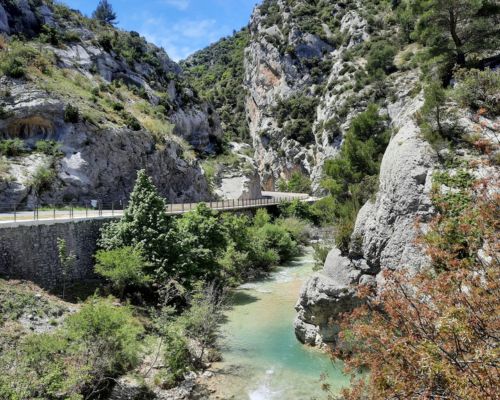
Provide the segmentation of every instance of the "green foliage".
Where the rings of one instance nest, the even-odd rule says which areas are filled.
[[[79,121],[80,115],[78,107],[71,104],[67,104],[64,110],[64,121],[68,123],[76,123]]]
[[[500,100],[499,96],[500,90],[500,72],[487,69],[483,71],[475,69],[470,70],[460,70],[454,75],[458,80],[458,86],[456,90],[456,97],[462,106],[466,106],[478,111],[480,110],[492,116],[500,115]]]
[[[259,208],[256,212],[253,222],[254,226],[255,226],[259,228],[271,222],[271,217],[268,212],[265,208]]]
[[[314,245],[313,243],[314,255],[314,262],[315,260],[314,270],[317,271],[322,269],[325,263],[327,257],[329,253],[333,247],[333,244],[315,243]]]
[[[292,217],[311,222],[315,223],[319,222],[319,217],[314,208],[311,204],[304,202],[298,199],[295,199],[290,202],[283,202],[278,205],[281,215],[287,218]]]
[[[61,238],[57,238],[57,246],[59,263],[62,271],[63,281],[62,297],[64,300],[65,294],[65,290],[67,281],[70,274],[74,266],[76,260],[76,256],[72,253],[67,250],[67,244],[65,240]]]
[[[35,143],[35,151],[44,154],[51,156],[57,156],[61,155],[60,147],[60,143],[56,141],[52,140],[40,140]]]
[[[372,44],[368,53],[367,59],[367,63],[366,68],[369,74],[373,74],[379,70],[381,70],[385,73],[390,73],[395,69],[394,64],[394,58],[396,54],[396,48],[391,44],[385,40],[381,40],[376,42]]]
[[[0,155],[8,156],[18,156],[24,153],[26,149],[24,142],[18,138],[13,139],[0,140]]]
[[[6,48],[0,50],[0,72],[12,78],[24,78],[27,72],[27,68],[35,58],[37,56],[37,52],[31,47],[19,41],[11,41]]]
[[[113,299],[101,299],[93,298],[77,313],[67,317],[63,327],[52,333],[33,334],[20,341],[16,349],[7,350],[0,355],[0,395],[2,399],[16,400],[21,399],[82,399],[93,391],[105,388],[111,378],[134,366],[137,361],[140,348],[138,337],[143,331],[142,325],[132,314],[130,307],[117,307],[113,305]]]
[[[303,94],[298,94],[288,98],[279,100],[274,110],[278,122],[278,126],[283,129],[285,136],[295,140],[305,146],[314,139],[313,130],[313,125],[319,100],[314,97],[307,96]]]
[[[35,194],[35,195],[39,195],[45,191],[49,189],[56,177],[56,173],[53,167],[48,165],[39,165],[35,170],[30,178],[28,183],[31,187]]]
[[[111,4],[106,0],[100,0],[98,5],[95,11],[93,12],[92,17],[98,20],[103,23],[113,25],[116,21],[116,15],[113,9]]]
[[[498,17],[500,10],[498,4],[484,0],[421,0],[414,2],[405,1],[403,7],[410,5],[416,24],[412,36],[426,46],[431,62],[438,65],[442,77],[449,77],[452,67],[456,64],[462,66],[478,57],[481,57],[483,52],[496,51],[500,45],[499,38]],[[405,28],[409,28],[406,23]]]
[[[145,273],[146,265],[140,250],[136,248],[128,247],[124,247],[111,250],[104,250],[98,251],[95,257],[96,259],[95,272],[110,280],[122,298],[127,287],[132,286],[142,286],[150,282],[150,277]]]
[[[311,193],[311,181],[309,177],[298,171],[293,172],[289,180],[287,181],[280,180],[278,183],[278,190],[283,192],[300,193]]]
[[[310,237],[310,226],[306,220],[295,217],[289,217],[276,220],[276,224],[286,230],[289,234],[292,239],[297,243],[301,245],[308,245]]]
[[[323,183],[324,187],[330,192],[332,199],[327,203],[323,202],[320,206],[326,206],[329,212],[325,215],[332,215],[337,228],[336,237],[336,243],[341,251],[347,252],[357,213],[362,205],[376,192],[378,181],[378,173],[381,159],[389,140],[389,132],[386,127],[385,119],[379,115],[377,106],[370,104],[366,111],[354,118],[349,129],[338,157],[326,162],[325,167],[325,173],[326,177]]]
[[[197,279],[202,279],[206,281],[210,281],[216,278],[220,274],[217,267],[217,261],[222,255],[226,247],[226,237],[220,227],[217,213],[208,208],[204,203],[198,205],[195,211],[186,214],[181,218],[177,219],[174,226],[176,241],[175,250],[177,254],[176,261],[177,268],[182,271],[183,277],[187,284]]]
[[[250,135],[245,110],[246,90],[243,85],[244,77],[244,49],[248,46],[250,35],[248,29],[245,28],[231,36],[223,39],[201,51],[197,52],[181,63],[187,77],[201,97],[209,101],[214,106],[215,110],[220,117],[223,129],[228,140],[235,140],[250,141]],[[209,113],[214,112],[209,109]]]
[[[141,324],[133,315],[132,308],[125,306],[115,307],[113,298],[97,298],[93,297],[83,306],[79,312],[68,317],[65,323],[68,338],[76,343],[81,343],[88,350],[92,349],[103,360],[104,370],[112,374],[117,372],[124,371],[137,363],[140,346],[138,340],[139,335],[144,331]]]
[[[253,245],[258,253],[266,254],[266,257],[270,255],[266,253],[270,250],[276,253],[279,257],[278,262],[284,262],[289,260],[298,254],[298,249],[297,244],[291,237],[290,233],[283,227],[278,225],[267,223],[261,227],[255,228],[252,233],[253,241]]]

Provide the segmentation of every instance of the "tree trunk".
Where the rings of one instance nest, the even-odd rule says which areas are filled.
[[[449,15],[450,33],[456,48],[456,61],[458,65],[463,66],[465,65],[465,55],[462,49],[463,44],[461,39],[459,37],[457,31],[457,18],[453,9],[454,8],[449,8]]]

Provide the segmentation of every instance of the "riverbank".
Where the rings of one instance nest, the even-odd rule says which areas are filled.
[[[342,374],[342,364],[332,363],[328,356],[316,349],[309,348],[299,343],[294,334],[293,321],[295,314],[294,307],[302,285],[313,270],[314,261],[312,248],[307,248],[305,254],[294,261],[278,268],[267,277],[240,286],[233,294],[232,307],[226,314],[227,319],[222,328],[223,339],[222,353],[223,361],[215,364],[199,380],[199,384],[207,388],[211,399],[260,400],[285,399],[310,399],[324,395],[321,390],[321,376],[325,375],[334,392],[339,392],[341,388],[349,385],[349,378]]]

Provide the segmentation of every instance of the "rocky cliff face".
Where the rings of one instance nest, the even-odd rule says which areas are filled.
[[[301,1],[289,2],[279,0],[265,2],[255,10],[250,23],[251,43],[246,50],[245,67],[245,84],[248,92],[246,108],[257,159],[265,189],[273,190],[279,180],[286,180],[297,170],[312,178],[314,192],[321,192],[320,183],[322,177],[324,161],[337,153],[351,117],[360,111],[370,97],[371,93],[357,93],[353,87],[354,73],[367,62],[361,59],[350,61],[347,56],[352,48],[370,38],[369,25],[359,11],[363,9],[360,2],[353,2],[349,5],[325,1],[311,2]],[[297,103],[308,103],[308,107],[297,107]],[[353,96],[364,100],[357,103],[352,100]]]
[[[397,93],[397,101],[388,105],[387,110],[395,132],[384,155],[381,167],[379,189],[375,200],[367,202],[359,212],[352,238],[349,256],[342,256],[339,250],[333,249],[328,256],[323,270],[311,278],[304,287],[296,307],[298,314],[295,324],[296,334],[301,341],[313,345],[335,342],[338,329],[336,322],[340,314],[353,309],[360,302],[356,297],[356,289],[358,285],[380,285],[380,272],[386,268],[392,269],[405,268],[419,269],[427,263],[427,258],[416,242],[418,231],[416,225],[417,217],[423,225],[434,214],[430,197],[432,171],[436,162],[435,153],[422,137],[414,119],[414,114],[422,105],[421,95],[413,98],[408,94],[415,83],[418,75],[402,74],[394,79],[395,87],[404,88]]]
[[[34,201],[35,195],[43,202],[78,201],[96,199],[108,202],[128,198],[137,169],[145,168],[153,177],[161,192],[172,201],[206,199],[210,197],[209,187],[193,152],[213,154],[218,150],[222,136],[219,118],[210,105],[202,101],[183,79],[180,67],[168,58],[164,51],[148,43],[137,34],[120,31],[88,19],[76,12],[51,2],[0,2],[0,32],[5,35],[0,47],[3,76],[0,80],[1,99],[0,138],[8,141],[21,140],[24,148],[7,152],[0,184],[0,202],[18,204]],[[38,151],[37,142],[55,141],[58,151]],[[42,170],[50,178],[36,185]],[[68,105],[76,106],[76,115],[68,113]],[[21,35],[28,38],[20,43],[13,35]]]

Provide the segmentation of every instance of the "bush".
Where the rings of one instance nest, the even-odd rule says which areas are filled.
[[[283,192],[300,193],[311,193],[311,181],[309,177],[298,171],[295,172],[294,171],[288,181],[280,180],[278,183],[278,190]]]
[[[68,123],[78,123],[80,115],[78,107],[74,106],[71,104],[67,104],[67,105],[64,110],[64,121]]]
[[[263,226],[254,230],[253,233],[253,239],[254,249],[258,252],[264,255],[264,259],[268,257],[272,258],[273,256],[272,252],[275,252],[279,257],[279,262],[284,262],[288,261],[298,254],[298,250],[297,243],[292,240],[291,236],[286,229],[280,226],[268,223]]]
[[[60,145],[61,144],[57,142],[52,140],[41,140],[36,142],[35,146],[35,150],[38,152],[48,155],[53,156],[57,156],[61,154],[60,149],[59,151]]]
[[[483,71],[473,69],[471,70],[459,70],[456,75],[458,82],[458,86],[456,92],[456,97],[462,106],[467,106],[472,108],[494,116],[500,115],[500,72],[487,69]]]
[[[46,190],[49,189],[54,180],[56,176],[56,173],[54,169],[45,165],[39,165],[35,170],[30,179],[28,183],[32,188],[32,189],[36,195],[39,195]]]
[[[21,341],[15,349],[3,351],[0,357],[0,398],[5,399],[25,399],[29,398],[60,399],[80,399],[94,391],[100,391],[107,387],[115,376],[136,365],[140,348],[139,336],[143,331],[143,327],[133,315],[129,307],[118,307],[113,305],[113,299],[102,299],[92,298],[75,314],[68,316],[62,328],[53,333],[33,334]]]
[[[377,70],[381,70],[385,73],[390,73],[395,69],[394,64],[394,58],[396,54],[396,48],[392,45],[386,41],[379,41],[372,44],[368,53],[366,69],[371,74],[375,73]]]
[[[387,270],[384,276],[384,289],[375,296],[368,290],[358,292],[368,304],[342,316],[340,342],[348,339],[352,346],[349,352],[337,352],[349,371],[369,370],[367,375],[353,377],[352,386],[342,394],[346,399],[408,399],[425,397],[429,398],[472,399],[494,399],[498,397],[498,369],[496,363],[499,323],[498,319],[500,299],[500,270],[495,246],[498,236],[498,183],[486,180],[464,189],[461,179],[453,193],[436,194],[433,201],[440,213],[427,226],[426,233],[419,240],[429,258],[431,265],[416,272]],[[466,208],[455,202],[453,198],[458,194],[471,200]]]
[[[35,50],[21,42],[14,41],[9,44],[8,48],[0,52],[1,55],[0,60],[0,71],[7,76],[14,78],[23,78],[26,74],[28,65],[34,60],[37,54]]]
[[[140,347],[138,340],[139,335],[143,333],[143,328],[140,322],[133,316],[132,309],[126,306],[115,306],[113,298],[101,298],[93,297],[83,306],[79,312],[68,317],[65,323],[68,338],[87,350],[92,349],[92,353],[100,360],[100,372],[114,374],[125,371],[137,364]]]
[[[337,229],[336,234],[336,242],[342,253],[347,253],[349,249],[350,239],[357,213],[362,205],[375,193],[378,185],[378,173],[382,156],[389,141],[390,132],[386,128],[386,120],[379,115],[377,106],[370,104],[365,111],[352,120],[351,125],[338,156],[332,160],[328,160],[325,164],[325,173],[326,177],[322,184],[330,193],[333,199],[316,206],[317,211],[322,206],[327,213],[326,214],[330,219],[332,214]]]
[[[95,257],[97,262],[95,268],[96,273],[109,279],[122,298],[127,287],[132,285],[137,286],[141,286],[148,283],[150,280],[149,276],[145,273],[145,268],[146,264],[140,251],[131,247],[124,247],[108,251],[104,250],[98,251]]]
[[[310,238],[310,226],[305,220],[294,217],[289,217],[276,220],[276,224],[288,232],[292,239],[296,242],[302,245],[308,245]]]
[[[1,140],[0,143],[0,155],[9,156],[18,156],[25,152],[26,150],[24,143],[21,139],[15,138],[17,139],[13,139]]]

